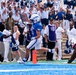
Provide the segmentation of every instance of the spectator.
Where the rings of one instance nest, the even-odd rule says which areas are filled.
[[[5,26],[5,22],[8,17],[8,14],[6,9],[5,8],[2,14],[2,15],[3,22],[2,22]]]
[[[21,0],[20,4],[22,8],[25,4],[24,0]]]
[[[47,7],[48,7],[52,8],[53,6],[53,1],[47,0]]]
[[[12,17],[12,12],[9,12],[9,16],[6,20],[6,24],[10,25],[9,26],[9,31],[10,29],[12,33],[13,31],[14,21]]]
[[[41,23],[45,25],[49,25],[48,24],[49,13],[49,9],[48,11],[47,7],[43,8],[41,8]]]
[[[19,24],[18,23],[20,19],[20,15],[17,10],[16,10],[14,15],[12,17],[14,21],[15,24]]]
[[[57,20],[57,17],[60,22],[62,28],[63,26],[63,18],[65,14],[62,8],[59,9],[61,10],[57,13],[56,18]]]
[[[54,0],[54,2],[53,3],[55,4],[53,4],[54,8],[55,12],[57,9],[59,12],[60,8],[60,2],[58,0]]]
[[[52,10],[51,12],[50,10],[49,15],[49,21],[51,17],[52,18],[55,20],[55,15]]]
[[[23,12],[26,16],[26,18],[29,18],[29,8],[25,5],[22,10],[22,14]]]
[[[73,17],[74,22],[74,26],[76,30],[76,10],[75,13]]]
[[[72,10],[68,9],[66,14],[65,15],[65,19],[64,17],[65,21],[65,24],[64,22],[65,28],[66,31],[69,27],[69,24],[70,20],[74,19],[73,18],[73,14],[72,16],[71,11]]]

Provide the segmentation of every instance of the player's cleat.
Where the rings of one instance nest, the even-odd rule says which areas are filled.
[[[18,62],[18,63],[22,61],[21,57],[17,62]]]
[[[26,60],[26,58],[23,58],[23,60],[18,62],[20,64],[25,64]]]

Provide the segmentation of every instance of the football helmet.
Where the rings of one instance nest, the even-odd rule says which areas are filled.
[[[36,23],[40,21],[40,18],[38,14],[35,14],[31,15],[30,21],[31,19],[32,23]]]

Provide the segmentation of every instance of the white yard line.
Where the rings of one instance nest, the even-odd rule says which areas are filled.
[[[55,70],[60,71],[71,71],[72,69],[71,68],[67,69],[69,68],[47,68],[43,69],[39,68],[40,69],[20,69],[8,70],[0,70],[0,74],[2,72],[21,72],[34,71],[45,71],[43,70],[48,71],[46,70],[53,71],[51,70],[57,71]],[[73,68],[73,71],[75,71],[76,69],[76,68]]]

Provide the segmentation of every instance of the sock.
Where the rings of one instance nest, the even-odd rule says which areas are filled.
[[[28,59],[29,58],[23,58],[23,60],[25,63]]]
[[[19,61],[20,60],[23,58],[19,57]]]
[[[23,61],[26,62],[26,58],[23,58]]]
[[[16,60],[16,58],[15,58],[12,60]]]
[[[55,53],[55,49],[52,49],[52,53]]]

